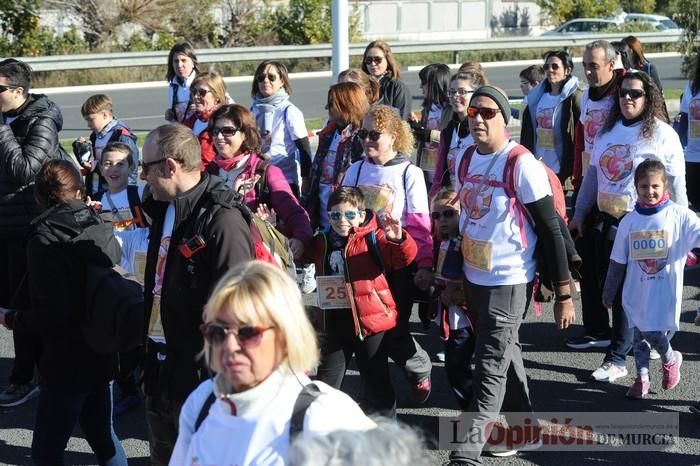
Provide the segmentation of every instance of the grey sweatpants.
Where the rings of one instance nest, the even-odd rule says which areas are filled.
[[[481,429],[495,419],[501,411],[526,413],[533,412],[531,405],[519,339],[519,329],[531,295],[531,286],[524,284],[500,286],[481,286],[465,281],[466,298],[475,320],[475,350],[473,359],[475,366],[473,377],[473,393],[466,419],[469,430]],[[482,464],[479,458],[489,431],[485,435],[469,436],[469,441],[462,444],[458,450],[452,452],[450,459],[458,459],[474,465]]]

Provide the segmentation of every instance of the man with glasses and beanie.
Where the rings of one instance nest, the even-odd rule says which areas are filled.
[[[458,197],[461,204],[460,225],[462,244],[465,297],[474,320],[475,338],[473,385],[473,396],[459,424],[449,465],[481,465],[480,455],[498,413],[505,412],[507,421],[514,422],[509,413],[532,413],[532,408],[519,340],[519,328],[531,298],[536,266],[534,253],[537,243],[541,241],[555,287],[554,315],[559,329],[567,328],[575,319],[570,287],[566,248],[546,171],[543,165],[524,147],[507,139],[506,128],[511,111],[507,98],[499,88],[483,85],[474,92],[468,108],[469,127],[476,144],[468,149],[458,171]],[[515,200],[507,194],[506,164],[510,157],[516,157],[513,172]],[[512,449],[532,449],[533,443],[524,443],[519,445],[508,445],[509,451],[499,451],[502,455],[514,453]]]
[[[65,153],[60,147],[58,135],[64,121],[59,107],[44,95],[29,93],[32,77],[32,70],[27,64],[15,59],[0,60],[0,307],[7,309],[25,309],[31,306],[27,281],[27,261],[25,244],[32,219],[39,214],[39,209],[33,194],[32,184],[43,163],[52,158],[63,157]],[[0,394],[0,407],[17,406],[38,395],[38,387],[34,383],[34,368],[40,357],[41,349],[38,336],[18,322],[13,329],[15,358],[8,384]]]
[[[198,356],[203,346],[200,328],[203,307],[220,277],[232,266],[254,258],[254,249],[248,225],[231,197],[232,193],[221,178],[201,171],[201,145],[188,127],[178,124],[159,126],[147,136],[142,150],[141,177],[148,183],[150,193],[143,202],[143,208],[152,220],[144,280],[147,334],[146,357],[144,364],[144,388],[152,465],[167,465],[177,438],[180,409],[188,396],[210,374]]]

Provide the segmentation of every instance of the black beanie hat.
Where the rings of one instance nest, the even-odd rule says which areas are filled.
[[[510,106],[507,98],[502,91],[495,87],[487,85],[478,88],[473,94],[470,101],[470,105],[478,96],[486,96],[494,101],[500,109],[505,123],[508,124],[511,112]]]

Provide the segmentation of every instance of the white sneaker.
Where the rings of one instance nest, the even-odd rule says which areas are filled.
[[[620,378],[627,376],[628,374],[626,367],[622,366],[618,366],[610,362],[604,362],[599,368],[594,371],[591,375],[593,379],[599,382],[612,382]]]
[[[660,354],[653,348],[651,348],[650,351],[650,357],[649,355],[650,360],[657,360],[661,358]]]

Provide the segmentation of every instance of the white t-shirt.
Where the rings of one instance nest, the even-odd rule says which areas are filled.
[[[553,125],[553,117],[556,107],[560,101],[560,95],[551,96],[549,92],[545,92],[540,99],[537,106],[536,123],[535,130],[537,135],[535,153],[536,157],[542,160],[555,173],[559,173],[560,169],[560,160],[555,148],[555,139],[560,139],[554,134]]]
[[[583,126],[584,140],[584,146],[582,156],[582,175],[585,176],[589,165],[596,137],[604,125],[608,115],[616,97],[613,95],[609,95],[597,101],[591,100],[589,96],[589,89],[588,88],[583,91],[581,102],[581,108],[579,120]]]
[[[458,195],[461,203],[460,228],[463,237],[462,250],[464,258],[463,270],[468,280],[475,284],[484,286],[521,284],[530,282],[534,277],[536,264],[534,254],[537,237],[529,222],[517,208],[513,209],[514,215],[510,214],[510,200],[502,186],[494,186],[503,183],[503,172],[508,153],[517,145],[510,140],[498,153],[482,155],[474,151],[464,184],[458,183]],[[546,170],[530,153],[520,156],[515,168],[516,197],[525,205],[552,194]],[[497,157],[479,194],[474,195],[493,157]],[[524,232],[526,244],[522,241]]]
[[[646,159],[660,160],[665,165],[667,174],[676,177],[685,176],[685,167],[682,147],[678,136],[668,124],[658,120],[651,139],[644,139],[641,135],[642,122],[626,126],[619,120],[611,131],[597,135],[590,164],[596,168],[598,184],[597,202],[600,210],[616,218],[620,217],[633,209],[637,196],[634,184],[634,172],[638,165]]]
[[[144,281],[146,261],[150,231],[148,228],[139,228],[131,230],[119,232],[115,232],[115,236],[119,242],[122,250],[120,265],[130,273],[134,275],[143,286]]]
[[[346,186],[357,186],[364,194],[366,207],[373,210],[379,218],[385,212],[390,212],[393,217],[401,220],[403,227],[407,226],[407,213],[429,213],[429,209],[424,177],[421,169],[407,161],[383,166],[374,164],[366,160],[360,160],[350,166],[345,175],[342,184]],[[404,171],[405,175],[405,190],[404,192]]]
[[[177,440],[169,464],[173,466],[198,465],[281,466],[289,463],[287,457],[290,446],[290,422],[294,405],[303,384],[312,382],[305,374],[290,374],[278,369],[260,384],[244,392],[226,395],[228,402],[218,398],[212,405],[207,416],[195,433],[194,428],[202,405],[215,388],[217,395],[221,393],[221,376],[216,377],[216,385],[210,380],[203,382],[187,399],[181,410]],[[316,435],[324,435],[337,430],[367,431],[377,426],[366,417],[355,402],[347,395],[322,382],[314,381],[322,393],[311,404],[305,413],[302,431],[299,438]]]
[[[320,204],[319,224],[322,230],[329,231],[330,225],[326,214],[328,199],[332,192],[334,170],[336,161],[337,149],[341,139],[341,133],[336,131],[328,148],[326,156],[321,165],[321,173],[319,183],[319,198]]]
[[[106,221],[111,222],[115,232],[127,231],[135,229],[140,227],[135,222],[132,214],[128,197],[128,188],[126,188],[117,193],[109,193],[107,190],[103,195],[100,202],[101,206],[100,216]],[[137,185],[139,199],[142,199],[145,185]]]
[[[155,279],[153,291],[153,302],[149,324],[148,337],[157,342],[165,343],[165,338],[161,318],[160,309],[161,293],[162,289],[167,257],[174,225],[175,215],[175,208],[173,203],[171,202],[168,207],[165,214],[163,226],[163,232],[160,243],[155,274]]]
[[[700,220],[694,212],[670,201],[667,207],[652,215],[642,215],[635,211],[625,216],[620,223],[610,259],[627,266],[622,295],[622,304],[632,327],[636,327],[642,331],[659,331],[678,330],[682,299],[684,268],[688,251],[696,247],[700,247]]]
[[[437,160],[437,154],[439,142],[434,142],[431,137],[424,143],[421,156],[421,168],[429,173],[429,179],[432,179],[434,174]],[[425,126],[425,131],[428,133],[438,128],[442,117],[442,107],[435,104],[432,104],[427,116]]]
[[[474,143],[473,137],[470,132],[463,138],[459,137],[457,129],[454,129],[450,143],[450,147],[447,153],[447,166],[452,184],[453,187],[456,191],[458,183],[456,174],[463,156],[465,149]]]
[[[686,113],[688,118],[687,145],[685,149],[685,160],[689,162],[700,163],[700,91],[694,95],[692,93],[691,83],[687,83],[681,100],[680,111]]]
[[[297,148],[294,141],[308,137],[308,133],[301,110],[288,101],[286,105],[281,105],[274,110],[270,134],[261,138],[261,154],[269,154],[271,163],[281,169],[289,183],[300,185],[301,175]],[[253,107],[252,112],[255,118],[258,113],[257,107]]]

